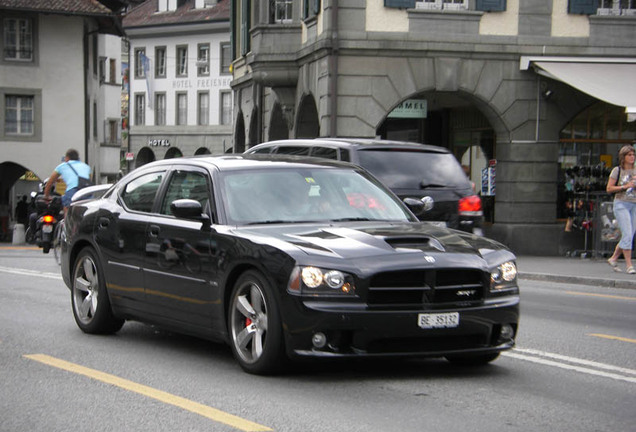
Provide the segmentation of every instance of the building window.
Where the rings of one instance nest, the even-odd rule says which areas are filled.
[[[177,93],[177,110],[176,125],[187,125],[187,93]]]
[[[220,47],[221,58],[220,67],[220,74],[230,74],[230,67],[232,60],[231,47],[231,43],[222,43]]]
[[[98,134],[98,130],[97,123],[98,125],[97,118],[97,103],[93,101],[93,106],[92,115],[93,113],[92,120],[93,138],[97,140]]]
[[[99,80],[100,84],[105,83],[106,81],[106,60],[108,60],[104,57],[100,57],[99,62]]]
[[[239,43],[241,56],[247,54],[251,49],[251,38],[250,34],[251,24],[251,0],[241,0],[240,21],[240,34]]]
[[[135,64],[135,78],[145,78],[145,70],[147,63],[147,58],[145,54],[145,48],[137,48],[134,50]]]
[[[321,2],[320,0],[303,0],[303,19],[306,19],[314,17],[320,12],[320,8]]]
[[[273,13],[273,19],[275,23],[288,23],[292,21],[293,4],[293,0],[274,0],[273,3],[274,10]]]
[[[34,57],[34,44],[32,20],[28,18],[5,18],[3,22],[4,26],[4,59],[12,61],[33,61]]]
[[[221,104],[220,115],[220,124],[227,125],[231,124],[232,120],[232,93],[228,91],[224,91],[220,93]]]
[[[597,10],[597,15],[636,15],[636,0],[599,0],[599,6]]]
[[[4,129],[5,135],[25,135],[30,136],[34,134],[34,96],[16,95],[7,94],[5,97],[5,122]]]
[[[467,10],[469,5],[468,4],[468,0],[420,0],[415,4],[416,8],[421,9],[454,10]],[[501,3],[501,1],[497,0],[485,0],[481,3]],[[476,8],[479,9],[479,6]]]
[[[209,92],[199,92],[198,95],[198,125],[209,125]]]
[[[384,0],[384,6],[390,8],[414,8],[416,3],[416,0]]]
[[[117,66],[116,59],[111,59],[109,60],[110,68],[110,76],[109,76],[111,84],[115,84],[117,81]]]
[[[210,44],[198,44],[197,66],[198,76],[208,76],[210,73]]]
[[[636,15],[636,0],[569,0],[568,5],[568,12],[572,14],[583,14],[592,15],[596,14],[601,15]]]
[[[160,126],[166,124],[166,97],[165,93],[155,93],[155,125]]]
[[[104,132],[105,136],[104,138],[104,142],[110,144],[117,144],[119,140],[119,120],[109,119],[105,120],[104,127]]]
[[[140,126],[145,124],[145,94],[135,94],[135,115],[134,120],[136,125]]]
[[[155,47],[155,77],[160,78],[166,78],[166,46]]]
[[[176,75],[181,77],[186,76],[188,72],[187,68],[188,64],[188,59],[187,55],[188,47],[186,46],[176,46]]]

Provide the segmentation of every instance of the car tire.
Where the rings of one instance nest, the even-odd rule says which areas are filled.
[[[124,320],[115,317],[112,312],[103,274],[94,250],[90,248],[85,248],[80,253],[74,265],[71,292],[71,298],[73,314],[78,327],[86,333],[95,334],[107,334],[117,332],[124,325]]]
[[[496,352],[497,353],[479,354],[472,354],[460,355],[446,356],[446,359],[451,363],[455,365],[464,366],[478,366],[485,365],[495,360],[499,357],[500,353]]]
[[[278,372],[285,360],[280,314],[279,307],[269,284],[261,274],[255,271],[247,271],[239,277],[233,289],[230,300],[228,314],[228,326],[230,343],[233,353],[243,370],[249,373],[263,375],[272,374]]]

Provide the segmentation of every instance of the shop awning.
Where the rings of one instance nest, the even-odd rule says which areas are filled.
[[[532,68],[539,74],[565,83],[593,97],[611,104],[624,107],[628,117],[628,121],[636,121],[636,59],[614,58],[541,57],[525,57],[521,57],[520,70],[527,70]]]

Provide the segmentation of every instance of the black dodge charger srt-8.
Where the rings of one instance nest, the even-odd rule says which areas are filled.
[[[71,292],[72,310],[78,326],[86,333],[110,333],[118,331],[127,319],[141,321],[175,331],[229,343],[239,364],[246,372],[262,374],[276,372],[287,359],[306,357],[420,356],[441,357],[463,364],[482,364],[494,360],[500,352],[513,347],[519,319],[519,296],[514,255],[505,246],[485,238],[419,221],[414,213],[421,211],[421,201],[413,199],[400,200],[363,169],[352,164],[308,158],[262,155],[228,155],[171,159],[150,163],[129,173],[100,198],[73,202],[67,215],[62,246],[62,275]]]

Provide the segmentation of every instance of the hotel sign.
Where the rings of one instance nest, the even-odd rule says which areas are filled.
[[[388,118],[427,118],[427,99],[408,99],[395,107],[391,113],[389,113]]]

